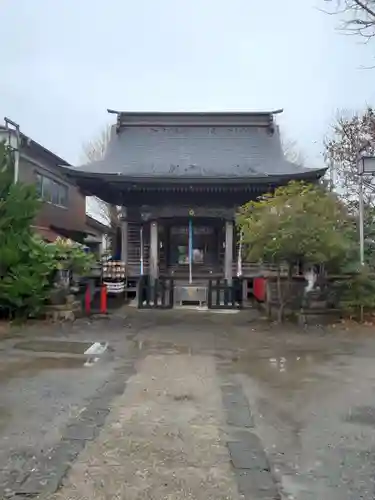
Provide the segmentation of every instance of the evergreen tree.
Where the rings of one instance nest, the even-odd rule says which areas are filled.
[[[52,251],[33,235],[31,226],[39,208],[39,202],[34,186],[21,183],[13,183],[14,162],[12,150],[4,143],[0,143],[0,311],[2,315],[7,314],[13,317],[36,315],[42,308],[46,301],[50,290],[51,275],[55,267]]]

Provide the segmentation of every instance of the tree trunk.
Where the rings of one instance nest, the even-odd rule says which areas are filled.
[[[278,302],[279,306],[278,310],[277,321],[278,323],[282,323],[283,319],[284,309],[284,305],[282,287],[281,281],[280,266],[278,266],[277,271],[277,284]]]

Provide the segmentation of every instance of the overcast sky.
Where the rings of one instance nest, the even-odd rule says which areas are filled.
[[[313,166],[319,166],[323,138],[338,108],[355,109],[375,102],[375,70],[360,69],[374,64],[375,45],[364,45],[354,38],[337,33],[338,18],[323,14],[317,7],[326,7],[324,0],[105,0],[0,0],[0,25],[3,51],[0,66],[0,117],[7,116],[18,122],[23,132],[71,162],[76,163],[81,157],[82,143],[94,136],[112,117],[105,112],[108,107],[121,110],[191,111],[196,110],[264,110],[284,108],[284,115],[278,119],[288,137],[297,141]]]

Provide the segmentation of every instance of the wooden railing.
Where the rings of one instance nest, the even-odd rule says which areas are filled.
[[[222,267],[218,265],[202,264],[193,264],[192,268],[192,272],[193,276],[200,277],[209,277],[223,274]],[[185,264],[174,264],[167,267],[166,273],[169,275],[179,277],[177,276],[188,277],[189,275],[189,266]]]
[[[271,276],[276,275],[278,269],[276,265],[272,264],[264,264],[244,262],[242,265],[242,277],[246,278],[250,278],[258,276]],[[192,270],[193,277],[224,277],[224,268],[223,266],[203,264],[195,264]],[[181,265],[175,264],[169,266],[165,269],[160,269],[160,275],[175,277],[189,277],[189,269],[187,265]],[[140,262],[133,260],[127,263],[127,276],[135,277],[140,276]],[[280,267],[280,274],[285,277],[288,273],[288,267],[285,265]],[[148,259],[144,261],[144,274],[149,273],[149,265]],[[237,276],[237,264],[233,262],[232,269],[232,275],[233,277]],[[293,270],[293,275],[297,275],[299,274],[297,265]]]
[[[278,270],[278,266],[274,264],[261,263],[257,263],[243,262],[241,268],[243,277],[247,277],[262,276],[272,275],[276,274]],[[280,266],[280,274],[284,276],[288,274],[288,266],[285,264]],[[238,268],[238,264],[233,262],[232,269],[233,276],[237,275]],[[293,267],[293,274],[298,274],[298,266]]]

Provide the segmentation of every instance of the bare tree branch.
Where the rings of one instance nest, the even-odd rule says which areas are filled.
[[[335,11],[326,13],[333,14],[338,14],[342,19],[343,24],[342,24],[341,29],[347,32],[359,35],[368,40],[372,39],[375,35],[375,0],[325,0],[326,3],[335,4]]]
[[[111,126],[109,125],[103,128],[97,137],[83,145],[83,152],[85,161],[92,162],[101,160],[104,156],[110,139],[111,131]],[[98,215],[105,220],[107,224],[114,228],[118,227],[119,223],[119,207],[107,203],[100,199],[101,198],[94,197],[94,202],[92,199],[88,204],[93,212],[98,212]]]
[[[106,127],[101,130],[97,137],[90,141],[86,142],[83,146],[83,150],[86,161],[92,162],[101,160],[104,156],[110,139],[111,130],[111,126],[107,125]]]
[[[375,19],[375,2],[369,1],[370,0],[365,1],[357,0],[353,0],[354,4],[358,6],[359,8],[364,10],[368,15],[374,19]],[[373,8],[368,5],[374,5],[374,8]]]
[[[304,154],[301,151],[298,146],[297,141],[281,136],[282,147],[285,158],[289,161],[298,165],[303,166],[305,162]]]
[[[335,185],[336,190],[341,197],[350,205],[354,207],[358,205],[359,182],[358,173],[358,159],[362,154],[375,155],[375,111],[370,107],[361,113],[356,113],[340,112],[332,126],[331,132],[325,141],[325,159],[334,171]],[[365,178],[365,203],[369,206],[375,206],[375,195],[374,188],[375,186],[373,178]]]

